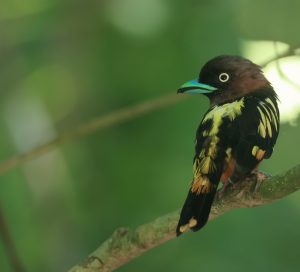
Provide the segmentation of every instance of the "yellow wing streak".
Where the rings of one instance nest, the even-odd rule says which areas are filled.
[[[266,117],[262,111],[261,111],[260,107],[257,107],[258,110],[260,114],[260,118],[264,126],[265,128],[266,126],[266,121],[267,123]]]
[[[203,123],[209,120],[213,120],[212,128],[210,132],[211,132],[212,135],[216,130],[216,134],[218,131],[218,129],[223,117],[228,117],[231,121],[235,119],[237,116],[241,114],[241,111],[244,106],[244,98],[240,99],[231,103],[227,103],[220,106],[216,106],[209,112],[207,114],[203,120]]]
[[[217,185],[212,184],[209,179],[208,177],[204,176],[198,176],[197,178],[193,180],[191,188],[191,192],[198,194],[203,193],[208,193]]]
[[[268,107],[265,106],[264,103],[260,102],[260,106],[264,109],[267,115],[267,117],[271,122],[271,118]]]
[[[258,111],[259,111],[263,127],[264,126],[264,131],[268,132],[268,135],[272,138],[273,133],[271,125],[271,121],[272,123],[276,123],[276,119],[275,122],[272,122],[272,119],[269,112],[263,104],[259,104],[261,105],[257,107]],[[266,110],[267,115],[265,115],[262,111],[260,107],[261,107]],[[258,130],[258,132],[261,132],[262,130],[261,125],[261,121]],[[262,136],[266,133],[262,132],[261,136],[264,138],[266,137],[264,136]]]
[[[261,149],[257,146],[254,146],[252,150],[252,154],[255,158],[256,156],[256,159],[260,161],[261,160],[262,160],[266,152],[265,150]]]
[[[272,123],[274,126],[276,131],[278,131],[278,125],[277,120],[274,114],[273,109],[269,108],[265,103],[260,103],[260,106],[264,109],[267,114],[268,118],[271,124]]]
[[[276,109],[275,108],[274,104],[270,99],[266,99],[267,102],[267,100],[270,102],[266,104],[270,106],[268,106],[262,105],[268,109],[267,113],[268,112],[270,112],[271,115],[270,120],[274,125],[277,132],[278,130],[279,120]]]
[[[256,156],[257,152],[258,152],[259,148],[258,146],[254,146],[252,150],[252,155],[255,156]]]
[[[180,226],[180,232],[182,233],[187,231],[191,228],[197,225],[197,221],[193,216],[186,225]]]
[[[204,123],[209,120],[212,120],[212,125],[210,129],[203,132],[203,136],[210,136],[211,138],[209,145],[206,148],[207,154],[205,157],[205,150],[200,152],[198,158],[200,159],[197,164],[201,169],[197,170],[194,164],[194,173],[201,173],[206,174],[210,172],[215,170],[215,165],[213,161],[217,155],[218,149],[217,151],[217,146],[219,139],[217,136],[224,117],[228,117],[232,121],[239,115],[241,114],[242,109],[244,106],[244,98],[240,99],[240,100],[229,103],[224,104],[221,106],[215,106],[211,111],[207,113],[203,120],[203,124]]]
[[[266,128],[266,119],[265,115],[264,115],[259,107],[257,107],[258,110],[260,114],[261,120],[259,124],[258,131],[260,135],[264,138],[265,138],[267,133]]]
[[[206,174],[216,171],[216,166],[214,160],[217,156],[219,139],[217,135],[222,124],[223,118],[228,117],[232,122],[237,116],[241,115],[242,109],[244,106],[244,98],[241,99],[233,102],[224,104],[221,106],[215,106],[211,111],[207,113],[203,120],[203,124],[210,119],[212,121],[212,125],[210,129],[203,132],[203,136],[210,136],[211,138],[209,144],[204,148],[200,152],[193,165],[194,179],[191,187],[191,191],[198,194],[203,193],[207,193],[211,191],[216,185],[212,184]]]
[[[215,136],[213,137],[212,137],[208,150],[207,155],[214,159],[216,158],[217,154],[217,145],[219,141],[219,138]]]
[[[271,125],[269,120],[267,118],[266,122],[267,121],[266,123],[269,136],[272,138],[272,130]]]
[[[271,112],[273,123],[275,127],[275,130],[278,131],[278,123],[277,119],[276,119],[274,114],[272,110],[271,111]]]
[[[266,129],[261,120],[258,128],[259,135],[260,134],[264,139],[266,136]]]
[[[261,121],[258,128],[258,131],[264,139],[266,137],[266,133],[267,131],[269,135],[272,139],[273,131],[272,133],[271,121],[262,111],[260,108],[260,106],[257,107],[257,108],[259,112]],[[263,125],[263,129],[262,127]]]
[[[215,163],[214,162],[211,157],[207,156],[208,157],[205,157],[201,160],[199,165],[200,171],[203,174],[207,174],[215,171],[216,169]]]
[[[260,103],[260,104],[262,107],[266,112],[270,121],[270,123],[271,121],[273,125],[274,123],[275,130],[278,131],[278,127],[277,120],[273,111],[274,110],[270,108],[263,103]]]
[[[271,108],[272,107],[276,117],[277,122],[279,122],[279,118],[276,108],[274,104],[270,98],[268,98],[265,100],[270,106],[271,104]]]

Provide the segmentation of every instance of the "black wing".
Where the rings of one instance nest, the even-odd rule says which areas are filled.
[[[262,160],[270,157],[277,139],[279,131],[279,123],[280,117],[276,98],[268,98],[260,99],[253,97],[249,97],[245,102],[245,106],[242,113],[237,119],[233,130],[237,136],[233,137],[231,142],[232,150],[232,154],[236,161],[235,171],[231,177],[232,183],[242,179],[257,167]]]
[[[226,114],[226,109],[217,107],[209,111],[205,116],[197,130],[195,153],[193,168],[193,180],[185,202],[180,215],[180,219],[176,231],[178,235],[190,229],[197,231],[205,225],[207,221],[224,166],[227,143],[226,130],[229,120]]]

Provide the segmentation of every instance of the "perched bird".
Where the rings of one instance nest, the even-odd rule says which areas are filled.
[[[180,215],[180,219],[176,230],[177,236],[190,229],[196,231],[202,228],[207,222],[213,201],[220,181],[226,184],[234,184],[242,180],[258,167],[259,163],[264,159],[268,159],[271,155],[279,132],[279,112],[277,102],[278,98],[273,88],[263,74],[259,66],[244,58],[238,56],[223,55],[214,58],[207,62],[202,68],[198,79],[187,82],[179,88],[178,93],[193,94],[203,94],[210,99],[210,107],[201,121],[196,133],[196,139],[195,154],[193,162],[193,180]]]

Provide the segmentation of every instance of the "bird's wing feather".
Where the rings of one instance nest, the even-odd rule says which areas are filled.
[[[273,148],[276,142],[279,131],[279,113],[275,97],[274,99],[268,98],[260,100],[256,98],[250,98],[245,101],[245,106],[242,113],[237,120],[234,129],[238,138],[233,137],[233,141],[231,144],[233,147],[233,155],[236,162],[236,166],[233,174],[231,180],[235,182],[242,179],[252,171],[262,160],[270,157],[273,151]]]
[[[243,103],[243,99],[240,101],[230,103],[210,109],[204,117],[197,130],[195,153],[193,168],[193,180],[186,200],[181,212],[180,219],[177,228],[177,236],[189,229],[196,231],[203,227],[207,221],[211,207],[224,166],[226,160],[228,144],[228,136],[231,136],[228,132],[228,125],[232,122],[239,116],[244,105]]]

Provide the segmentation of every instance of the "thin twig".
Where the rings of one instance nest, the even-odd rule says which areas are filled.
[[[24,272],[25,270],[18,255],[13,242],[12,238],[10,234],[9,228],[7,225],[3,211],[1,205],[0,206],[0,236],[2,237],[4,248],[6,252],[11,265],[11,268],[16,272]]]
[[[0,176],[6,172],[24,163],[25,162],[42,155],[54,149],[63,144],[71,142],[81,138],[94,132],[94,131],[109,127],[126,121],[128,120],[142,115],[155,110],[166,107],[175,103],[182,100],[184,96],[176,96],[175,92],[170,94],[143,102],[139,103],[135,105],[114,111],[106,115],[97,118],[79,126],[67,132],[61,134],[61,135],[54,139],[22,154],[17,155],[11,158],[0,163]]]
[[[77,265],[70,269],[69,272],[110,272],[131,261],[146,251],[163,243],[175,237],[175,230],[179,215],[179,211],[175,211],[164,216],[160,217],[149,223],[140,226],[133,230],[122,228],[115,231],[112,236],[99,246],[86,260],[83,264]],[[217,198],[213,205],[209,220],[212,220],[230,210],[237,208],[254,207],[266,204],[278,199],[282,198],[300,189],[300,164],[285,173],[268,179],[261,171],[239,184],[221,198]]]
[[[290,46],[286,51],[280,54],[276,52],[274,56],[260,64],[261,67],[264,68],[269,64],[273,62],[273,61],[277,61],[281,59],[297,55],[297,52],[300,47],[300,45],[293,45],[295,46]]]
[[[275,53],[277,57],[277,59],[275,61],[276,68],[278,73],[280,77],[293,86],[297,89],[300,90],[300,85],[298,84],[294,81],[289,78],[284,72],[281,67],[280,62],[281,58],[278,58],[279,54],[280,55],[278,51],[278,47],[276,42],[274,42],[274,47]],[[296,54],[294,54],[290,56],[294,56]],[[294,51],[295,53],[295,48]]]

